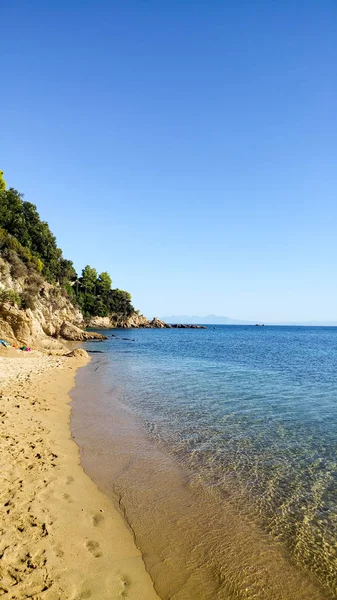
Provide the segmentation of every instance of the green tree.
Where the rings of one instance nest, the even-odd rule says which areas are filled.
[[[96,294],[97,274],[97,270],[87,265],[82,271],[82,276],[80,279],[81,285],[83,289],[86,293],[93,293],[95,296]]]
[[[3,177],[4,173],[4,172],[0,170],[0,190],[5,190],[6,188],[6,183]]]
[[[127,317],[134,311],[131,301],[131,295],[127,292],[119,289],[111,290],[112,282],[110,275],[104,271],[98,276],[96,269],[87,265],[82,271],[82,276],[78,279],[72,261],[65,259],[47,222],[42,221],[35,205],[29,202],[24,201],[23,195],[13,188],[7,189],[0,170],[0,252],[11,266],[11,272],[16,273],[16,277],[26,275],[30,278],[34,272],[38,272],[51,283],[58,282],[73,300],[77,302],[86,316],[106,316],[110,313],[116,313]]]
[[[0,190],[0,227],[12,236],[24,247],[28,249],[39,260],[42,267],[42,273],[49,282],[61,281],[65,265],[63,261],[62,252],[57,246],[56,239],[50,230],[48,223],[41,220],[35,205],[24,201],[22,195],[11,187],[9,190]]]
[[[131,303],[131,296],[129,292],[117,289],[115,289],[110,291],[109,298],[109,312],[120,314],[124,316],[129,316],[135,311]]]
[[[65,259],[61,256],[59,263],[59,267],[58,280],[62,286],[77,279],[77,274],[72,261]]]
[[[106,272],[102,272],[99,276],[97,282],[97,293],[105,298],[107,298],[109,291],[111,290],[112,280],[108,273]]]

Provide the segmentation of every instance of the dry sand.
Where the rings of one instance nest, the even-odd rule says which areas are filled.
[[[0,595],[7,599],[60,600],[78,600],[82,599],[111,600],[125,598],[132,600],[158,600],[151,580],[145,569],[141,554],[135,545],[133,537],[116,508],[84,472],[80,464],[78,447],[71,439],[69,424],[70,410],[68,393],[73,386],[76,369],[89,359],[81,357],[48,356],[39,352],[25,353],[12,349],[0,351],[0,421],[1,425],[0,444],[1,481],[0,496]]]

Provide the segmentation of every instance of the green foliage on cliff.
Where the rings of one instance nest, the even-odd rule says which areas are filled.
[[[0,190],[0,227],[18,241],[20,245],[28,250],[30,254],[40,260],[41,273],[50,283],[61,282],[69,277],[69,275],[74,277],[76,273],[74,268],[70,269],[69,266],[70,261],[65,261],[62,256],[62,251],[57,246],[55,237],[50,230],[48,224],[40,219],[36,206],[23,200],[23,196],[15,190],[11,188],[10,190]]]
[[[6,183],[3,177],[4,174],[3,171],[0,170],[0,190],[5,190],[6,188]]]
[[[111,313],[116,313],[126,317],[134,312],[131,302],[131,297],[129,293],[118,289],[111,289],[112,281],[108,273],[104,272],[98,275],[97,271],[88,265],[83,269],[81,277],[78,277],[72,261],[65,259],[62,254],[62,250],[57,246],[56,240],[47,223],[41,220],[35,205],[23,200],[23,196],[13,188],[6,190],[6,185],[3,179],[3,172],[0,170],[0,254],[11,264],[11,274],[15,278],[38,272],[50,283],[59,285],[66,291],[73,302],[78,304],[86,317],[93,316],[107,316]]]
[[[126,317],[131,315],[134,311],[131,301],[131,296],[128,292],[117,289],[111,289],[112,281],[108,273],[103,271],[99,276],[95,269],[87,265],[82,271],[82,275],[75,283],[73,287],[74,293],[80,306],[82,311],[85,316],[96,316],[105,317],[112,313],[120,314]]]

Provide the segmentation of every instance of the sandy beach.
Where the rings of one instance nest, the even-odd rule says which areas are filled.
[[[36,351],[29,353],[3,349],[0,355],[0,413],[1,425],[0,448],[1,457],[0,572],[0,596],[10,599],[32,598],[36,600],[78,600],[88,598],[102,600],[126,598],[136,600],[154,600],[158,598],[132,535],[115,507],[84,472],[80,464],[78,448],[71,438],[69,423],[70,413],[69,392],[74,385],[76,370],[88,361],[87,357],[50,356]]]

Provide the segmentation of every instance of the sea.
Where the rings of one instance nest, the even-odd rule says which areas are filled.
[[[164,600],[316,600],[337,599],[337,327],[224,326],[210,325],[205,329],[159,329],[103,330],[109,340],[85,344],[92,360],[88,366],[79,371],[72,395],[72,434],[80,449],[83,467],[118,506],[133,534],[158,594]]]

